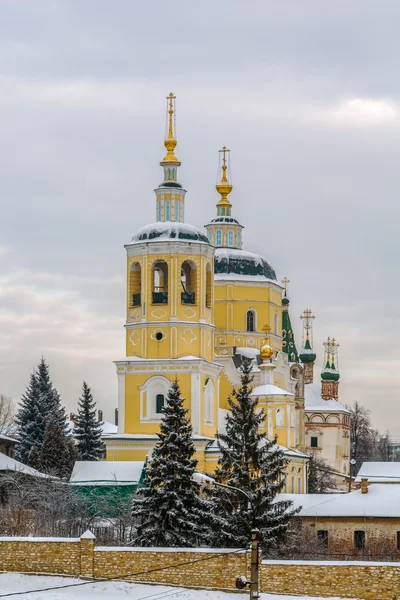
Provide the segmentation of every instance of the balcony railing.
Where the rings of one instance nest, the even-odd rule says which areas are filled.
[[[136,307],[141,305],[141,294],[139,293],[137,293],[132,295],[132,306]]]
[[[181,300],[182,304],[189,304],[194,305],[195,303],[195,295],[194,293],[186,292],[182,292],[181,295]]]
[[[168,292],[153,292],[152,296],[153,302],[153,304],[168,304]]]

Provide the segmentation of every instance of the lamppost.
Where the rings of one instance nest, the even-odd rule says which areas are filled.
[[[354,477],[354,466],[356,465],[355,452],[355,447],[356,445],[354,441],[351,446],[351,454],[350,465],[349,490],[347,491],[351,492],[352,474]]]
[[[236,586],[238,589],[242,589],[248,585],[250,590],[250,598],[255,599],[260,597],[259,592],[259,532],[257,529],[253,529],[251,533],[251,580],[247,581],[246,577],[239,577],[236,581]],[[195,472],[192,476],[193,481],[200,485],[210,484],[240,493],[247,499],[248,505],[251,508],[251,498],[249,494],[243,490],[234,486],[219,483],[214,479],[201,473]]]

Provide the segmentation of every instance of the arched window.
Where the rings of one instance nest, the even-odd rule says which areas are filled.
[[[140,393],[140,421],[144,422],[148,421],[159,422],[162,417],[163,410],[166,404],[166,400],[171,383],[166,377],[160,376],[152,376],[141,386],[139,387]]]
[[[153,281],[152,300],[153,304],[168,304],[168,264],[164,261],[160,260],[153,263]]]
[[[166,221],[170,221],[170,200],[166,200],[165,203],[165,219]]]
[[[241,234],[240,230],[237,234],[237,246],[240,247],[241,243]]]
[[[176,200],[175,203],[175,221],[179,221],[180,220],[179,207],[179,200]]]
[[[255,330],[255,313],[253,310],[249,310],[248,312],[247,310],[246,321],[246,328],[248,332],[254,332]]]
[[[221,215],[224,216],[225,214],[225,208],[221,208]]]
[[[182,263],[181,268],[181,284],[182,288],[181,293],[181,300],[182,304],[196,304],[197,282],[197,273],[196,264],[191,261],[187,260]]]
[[[141,306],[141,268],[140,263],[136,262],[131,265],[129,277],[129,294],[131,302],[131,306]]]
[[[211,265],[208,263],[206,267],[206,307],[211,308],[212,306],[212,278]]]
[[[204,399],[205,403],[204,410],[204,422],[209,425],[213,425],[214,421],[214,408],[215,389],[214,385],[211,379],[208,379],[205,386],[204,391]]]
[[[234,242],[234,232],[231,230],[229,230],[228,233],[228,246],[233,246]]]
[[[167,179],[170,180],[171,176],[171,171],[168,167],[167,174]]]
[[[156,397],[156,413],[158,414],[163,412],[163,410],[165,403],[165,396],[162,394],[157,394]]]
[[[208,238],[211,245],[213,242],[213,234],[211,230],[209,230],[208,233]]]
[[[217,230],[216,233],[216,245],[222,245],[222,232],[221,230]]]

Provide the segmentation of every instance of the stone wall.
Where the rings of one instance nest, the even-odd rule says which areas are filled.
[[[236,578],[242,574],[250,578],[249,563],[249,553],[215,549],[188,549],[108,547],[96,547],[94,534],[87,532],[79,539],[47,538],[0,538],[0,571],[33,572],[80,576],[88,578],[125,578],[130,580],[179,585],[187,587],[208,587],[234,590]],[[260,572],[261,591],[283,594],[352,598],[363,600],[400,600],[400,563],[348,562],[262,561]]]
[[[37,572],[70,575],[80,575],[81,546],[80,539],[56,538],[22,538],[4,537],[0,539],[0,571]]]
[[[397,600],[400,596],[400,567],[398,563],[350,562],[331,562],[321,563],[317,562],[283,561],[263,561],[261,567],[261,591],[280,594],[287,594],[350,598],[361,600]]]

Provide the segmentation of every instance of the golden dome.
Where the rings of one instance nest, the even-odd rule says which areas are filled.
[[[260,353],[263,360],[269,360],[272,358],[273,354],[273,349],[268,345],[270,344],[266,344],[261,348]]]

